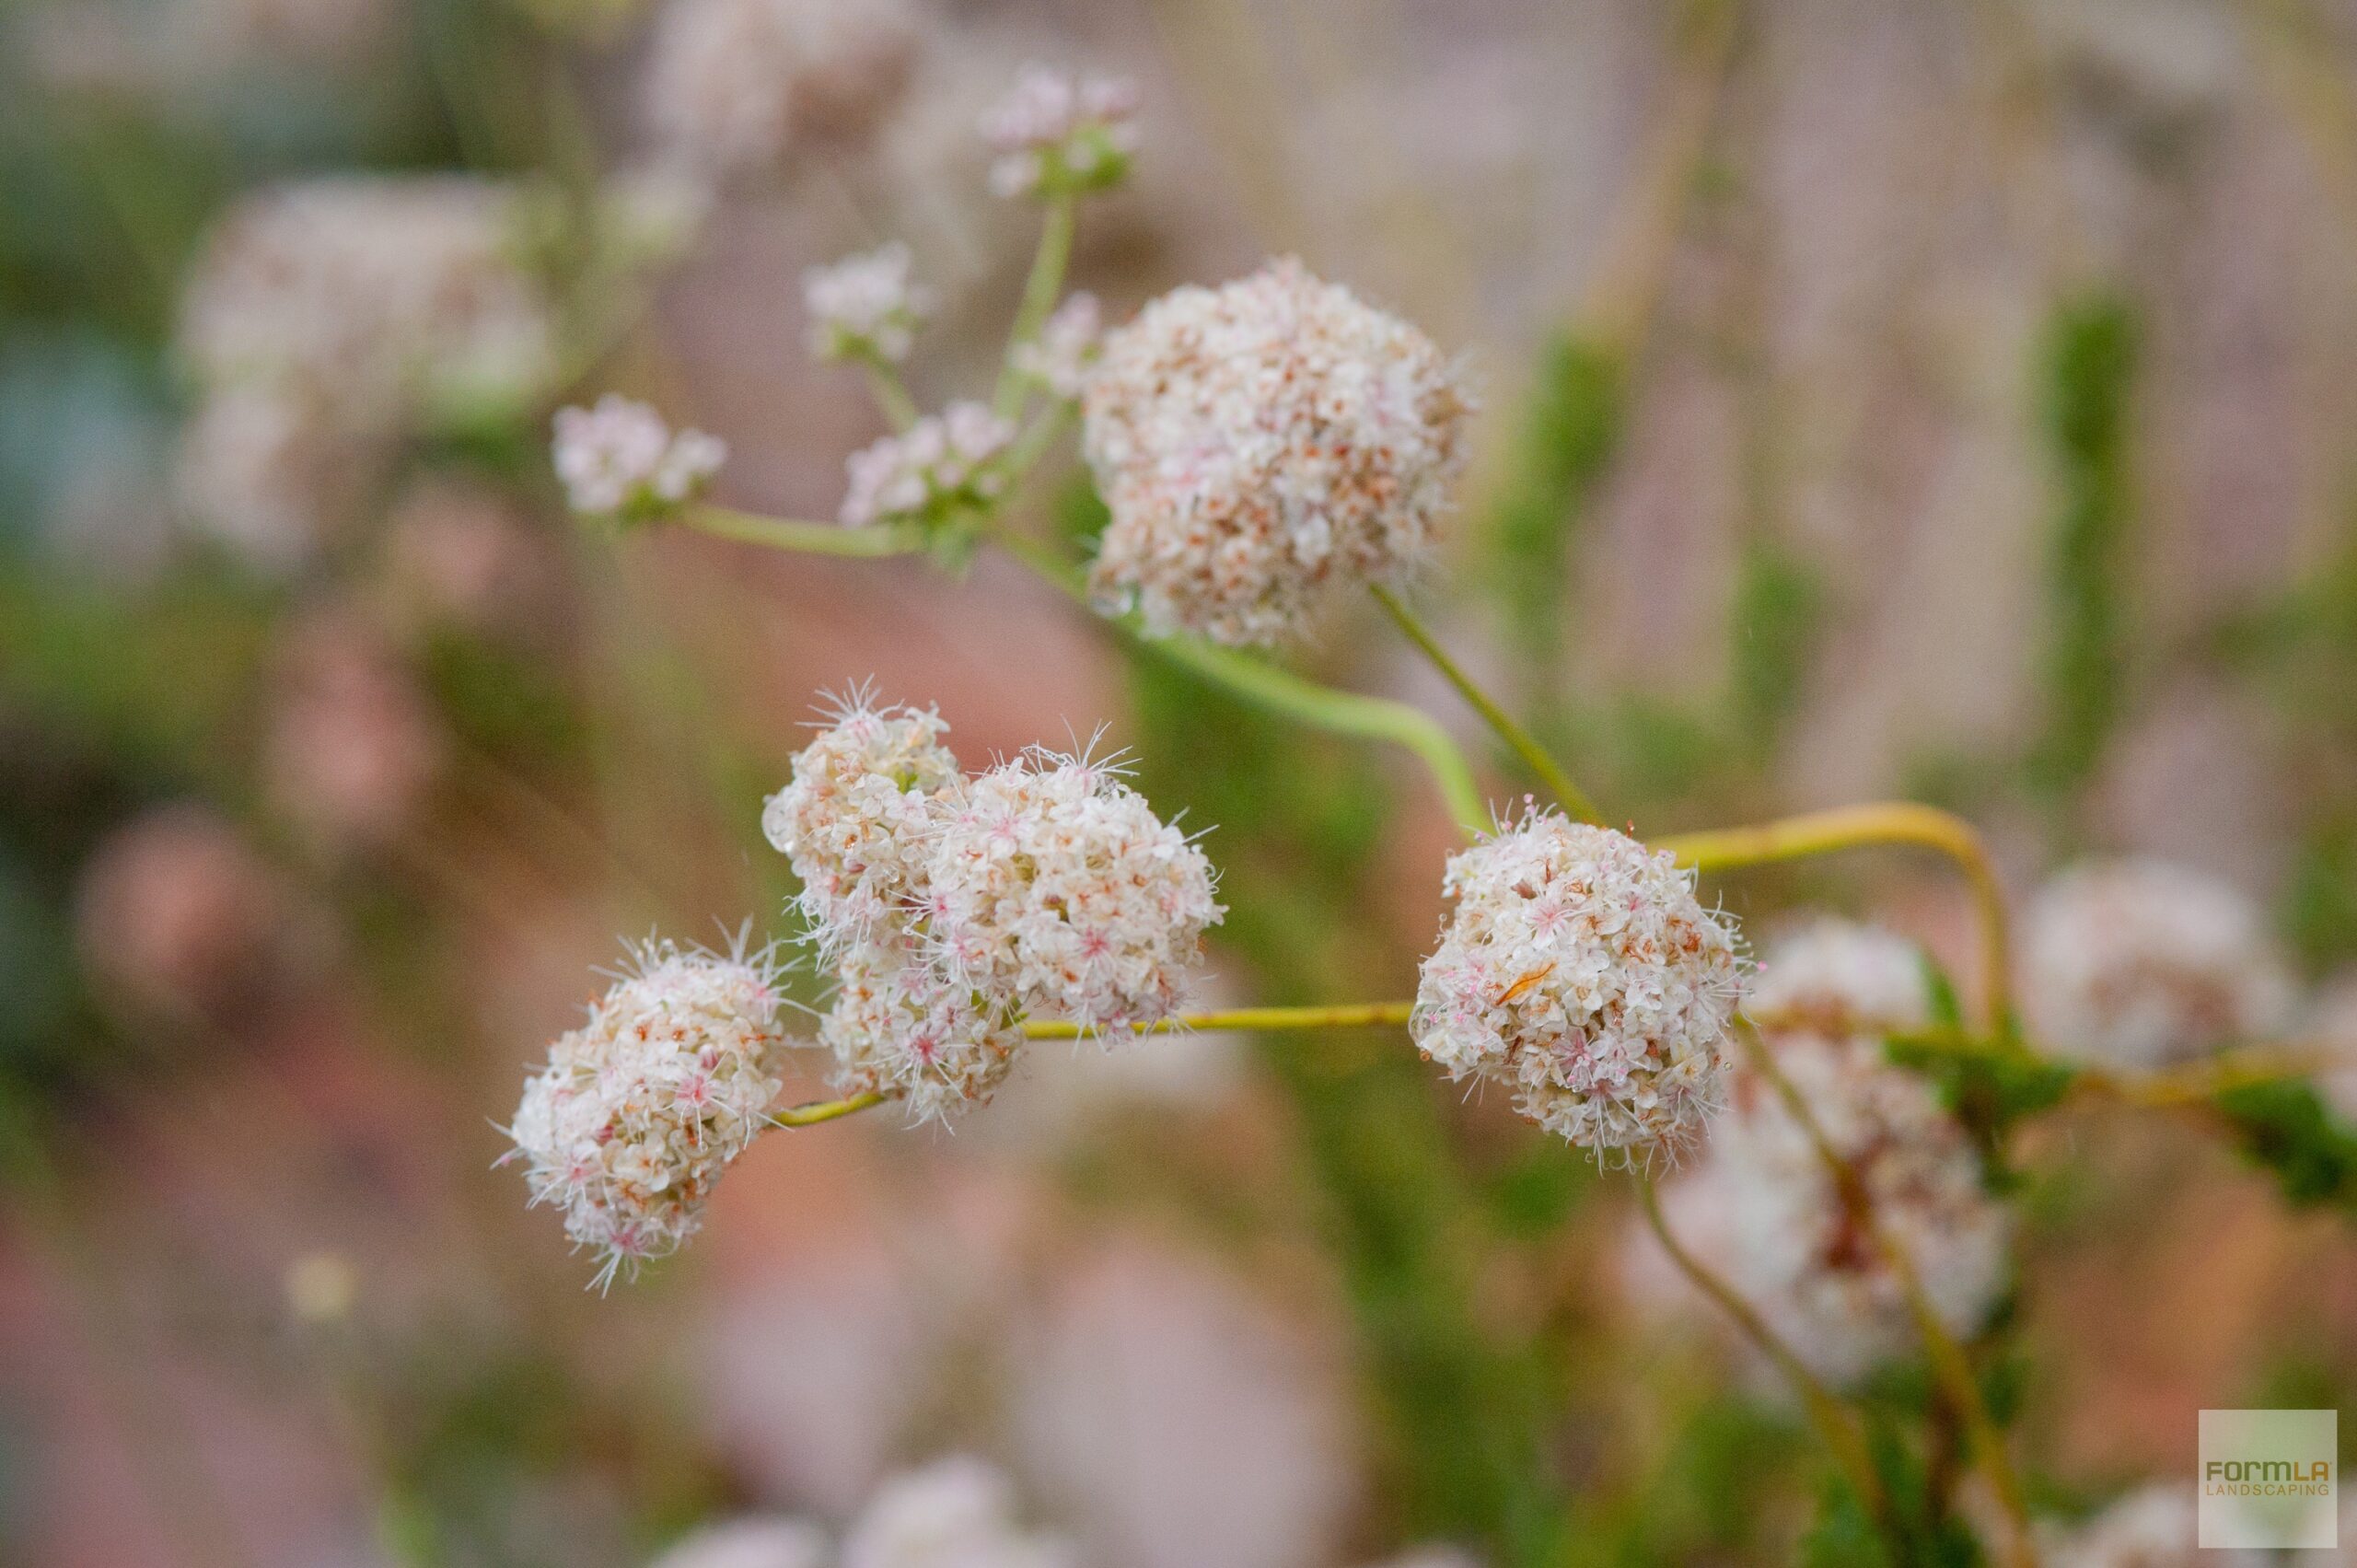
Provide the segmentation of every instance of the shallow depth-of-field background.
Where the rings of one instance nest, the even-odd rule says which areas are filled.
[[[1790,1409],[1701,1321],[1631,1290],[1629,1203],[1577,1154],[1437,1078],[1396,1031],[1036,1049],[1031,1072],[950,1134],[877,1116],[765,1139],[733,1173],[694,1248],[603,1296],[498,1156],[522,1076],[633,935],[784,934],[791,877],[758,824],[819,693],[871,677],[888,699],[938,703],[967,764],[1108,725],[1165,815],[1184,808],[1225,877],[1210,996],[1274,1003],[1408,995],[1436,923],[1450,823],[1404,752],[1290,730],[1150,660],[1007,562],[834,561],[568,520],[544,455],[552,408],[621,387],[729,441],[723,500],[799,517],[833,515],[846,454],[882,431],[853,375],[805,354],[800,269],[900,236],[942,298],[912,377],[927,403],[986,373],[1034,243],[1033,211],[990,196],[974,118],[1028,59],[1136,75],[1145,139],[1131,185],[1088,210],[1073,273],[1120,320],[1152,295],[1290,254],[1415,321],[1467,363],[1484,406],[1445,560],[1419,594],[1442,635],[1574,762],[1614,821],[1667,831],[1882,796],[1935,801],[1982,825],[2017,890],[2086,851],[2147,851],[2223,876],[2262,903],[2310,983],[2357,964],[2357,8],[2333,0],[930,0],[859,103],[691,194],[671,188],[665,127],[725,83],[649,84],[646,35],[676,0],[10,0],[0,11],[0,1565],[643,1564],[689,1525],[757,1507],[842,1519],[888,1473],[946,1451],[987,1454],[1097,1568],[1340,1568],[1438,1541],[1494,1563],[1782,1562],[1808,1524],[1819,1462]],[[2200,1407],[2337,1404],[2357,1368],[2357,1247],[2335,1205],[2304,1208],[2194,1121],[2085,1108],[2042,1121],[2025,1157],[2017,1443],[2041,1506],[2070,1515],[2144,1479],[2189,1480]],[[521,177],[548,195],[543,265],[577,341],[532,391],[435,424],[256,432],[191,374],[183,285],[229,203],[273,181],[358,170]],[[1877,912],[1970,980],[1969,906],[1938,864],[1868,854],[1712,882],[1755,935],[1802,903]],[[1296,658],[1329,681],[1419,702],[1494,763],[1471,715],[1374,617],[1352,616]],[[571,242],[591,183],[634,179],[659,235],[621,262]],[[1026,505],[1035,528],[1088,528],[1092,503],[1064,453]]]

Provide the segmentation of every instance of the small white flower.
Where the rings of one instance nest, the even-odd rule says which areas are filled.
[[[695,497],[726,460],[726,447],[718,438],[691,428],[674,433],[655,408],[609,392],[591,409],[570,407],[560,410],[554,419],[553,464],[575,512],[634,519],[656,517]]]
[[[2038,892],[2025,921],[2023,1003],[2040,1044],[2059,1055],[2134,1070],[2161,1067],[2280,1032],[2293,1010],[2293,990],[2287,965],[2270,938],[2258,910],[2235,889],[2189,869],[2153,860],[2132,859],[2074,866]]]
[[[652,1564],[652,1568],[826,1568],[831,1558],[826,1533],[812,1523],[787,1516],[755,1516],[732,1520],[701,1529],[678,1541]]]
[[[897,435],[882,437],[848,459],[846,494],[839,514],[844,527],[859,527],[886,522],[938,520],[959,507],[982,506],[1002,492],[1005,479],[993,461],[1015,437],[1014,426],[978,402],[961,401]]]
[[[813,354],[827,359],[870,357],[893,363],[905,359],[912,345],[915,331],[934,310],[934,292],[911,281],[912,257],[907,245],[895,241],[830,264],[807,269],[803,275],[804,299],[810,318],[809,343]]]
[[[533,1202],[560,1207],[573,1240],[605,1255],[598,1282],[673,1250],[698,1229],[703,1202],[722,1173],[767,1123],[769,1108],[782,1087],[775,975],[765,953],[736,958],[653,941],[633,950],[633,966],[591,1008],[586,1021],[554,1042],[545,1069],[528,1079],[510,1132],[524,1160]]]
[[[1087,375],[1100,354],[1100,309],[1094,296],[1080,292],[1066,298],[1046,320],[1037,340],[1017,345],[1014,354],[1015,369],[1046,386],[1058,398],[1076,401],[1084,392]]]
[[[1108,188],[1122,179],[1140,144],[1136,87],[1128,79],[1074,75],[1035,64],[1026,67],[1008,94],[982,116],[981,133],[998,155],[989,176],[993,192],[1005,197],[1084,192]]]
[[[1532,815],[1449,858],[1444,887],[1457,900],[1436,950],[1424,961],[1411,1029],[1419,1050],[1455,1078],[1471,1076],[1513,1089],[1517,1111],[1577,1144],[1596,1150],[1643,1149],[1684,1140],[1697,1131],[1720,1095],[1727,1029],[1742,989],[1732,926],[1696,902],[1692,873],[1618,831],[1570,822],[1551,810]]]
[[[952,1457],[888,1481],[844,1535],[840,1558],[841,1568],[1074,1568],[1076,1560],[1065,1545],[1051,1538],[1028,1535],[1019,1527],[1013,1487],[997,1469],[973,1458]]]
[[[1400,579],[1429,557],[1463,453],[1463,427],[1469,404],[1453,368],[1423,333],[1284,260],[1215,290],[1185,286],[1148,305],[1135,320],[1109,333],[1085,390],[1083,447],[1110,514],[1091,578],[1093,594],[1108,612],[1136,608],[1151,634],[1191,631],[1227,644],[1271,643],[1299,633],[1334,586]]]

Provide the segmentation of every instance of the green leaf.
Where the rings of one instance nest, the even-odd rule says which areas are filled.
[[[2287,1201],[2299,1206],[2330,1204],[2357,1208],[2357,1137],[2334,1120],[2312,1085],[2293,1079],[2238,1086],[2217,1092],[2211,1102],[2234,1128],[2243,1154],[2275,1176]]]

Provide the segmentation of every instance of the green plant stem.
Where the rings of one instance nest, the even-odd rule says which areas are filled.
[[[1800,1397],[1809,1418],[1871,1515],[1880,1525],[1887,1520],[1888,1504],[1863,1436],[1846,1408],[1779,1338],[1752,1306],[1684,1247],[1670,1230],[1650,1176],[1633,1166],[1630,1172],[1647,1225],[1669,1258],[1690,1283],[1726,1314],[1748,1341],[1776,1366]]]
[[[1911,1257],[1879,1222],[1870,1191],[1854,1166],[1833,1144],[1805,1098],[1781,1068],[1757,1029],[1740,1019],[1736,1031],[1753,1066],[1771,1086],[1795,1122],[1802,1128],[1834,1184],[1839,1200],[1891,1271],[1946,1400],[1963,1422],[1977,1460],[2006,1521],[2004,1558],[2007,1568],[2038,1568],[2038,1555],[2020,1481],[1963,1348],[1938,1318]]]
[[[682,526],[719,538],[789,552],[860,558],[876,558],[923,552],[927,542],[920,528],[889,525],[849,528],[829,523],[779,518],[700,503],[686,508],[675,519]]]
[[[1004,418],[1013,418],[1023,409],[1024,381],[1015,364],[1017,350],[1037,339],[1060,294],[1073,243],[1075,226],[1075,200],[1070,193],[1052,196],[1047,202],[1040,241],[1028,273],[993,400],[994,412]]]
[[[920,412],[895,367],[888,362],[872,354],[859,355],[874,401],[897,432],[905,432],[919,422]]]
[[[1527,766],[1569,814],[1585,822],[1596,823],[1602,819],[1595,805],[1537,740],[1464,671],[1395,593],[1381,584],[1370,584],[1370,591],[1401,630]]]
[[[888,1097],[870,1092],[833,1100],[808,1102],[772,1112],[770,1118],[773,1124],[785,1127],[804,1127],[843,1118],[885,1103]]]
[[[1405,1025],[1415,1005],[1410,1001],[1348,1005],[1242,1008],[1186,1014],[1154,1023],[1128,1026],[1128,1032],[1144,1035],[1199,1030],[1249,1030],[1254,1032],[1335,1028],[1345,1028]],[[1092,1029],[1067,1021],[1030,1021],[1022,1026],[1023,1034],[1031,1039],[1076,1039],[1097,1034],[1123,1032],[1120,1025],[1109,1030]]]

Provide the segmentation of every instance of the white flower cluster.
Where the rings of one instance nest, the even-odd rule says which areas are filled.
[[[2198,1506],[2192,1487],[2154,1481],[2128,1493],[2083,1524],[2066,1529],[2050,1527],[2039,1530],[2038,1559],[2049,1568],[2258,1568],[2271,1554],[2250,1550],[2202,1549],[2198,1544]]]
[[[1884,931],[1828,920],[1771,947],[1758,991],[1746,1008],[1765,1021],[1763,1040],[1834,1148],[1860,1176],[1882,1233],[1912,1261],[1937,1318],[1955,1333],[1969,1334],[1981,1325],[2004,1286],[2009,1230],[2004,1209],[1985,1193],[1981,1164],[1967,1135],[1921,1078],[1887,1062],[1882,1036],[1929,1023],[1928,986],[1921,955],[1912,944]],[[1905,1353],[1913,1341],[1912,1322],[1899,1281],[1859,1218],[1845,1206],[1816,1145],[1773,1085],[1745,1063],[1732,1072],[1729,1108],[1713,1121],[1705,1161],[1669,1193],[1673,1229],[1759,1311],[1773,1330],[1817,1376],[1843,1384]]]
[[[852,140],[870,132],[900,99],[914,63],[919,35],[907,7],[897,0],[670,0],[656,25],[644,89],[648,118],[671,158],[716,174],[738,173],[774,163],[799,141]]]
[[[1463,452],[1463,424],[1470,405],[1451,366],[1424,334],[1285,260],[1221,288],[1182,287],[1150,304],[1134,321],[1109,333],[1086,391],[1084,449],[1110,513],[1091,580],[1095,595],[1109,611],[1136,607],[1152,634],[1190,630],[1226,644],[1269,643],[1299,633],[1330,585],[1398,578],[1428,556]]]
[[[1013,358],[1015,369],[1040,383],[1060,399],[1077,401],[1083,395],[1087,376],[1100,355],[1101,312],[1097,299],[1087,293],[1076,293],[1063,301],[1046,320],[1037,339],[1016,345]]]
[[[842,1535],[839,1551],[830,1551],[824,1530],[790,1516],[739,1519],[698,1532],[675,1545],[653,1568],[1074,1568],[1078,1559],[1062,1541],[1022,1528],[1013,1488],[1002,1471],[978,1458],[954,1456],[886,1481]]]
[[[838,516],[846,528],[900,521],[936,521],[960,507],[982,505],[1002,492],[1004,478],[993,462],[1014,438],[1014,425],[979,402],[960,401],[894,436],[883,436],[848,459],[846,494]]]
[[[1139,145],[1136,86],[1126,79],[1077,75],[1034,64],[1024,69],[1012,90],[983,115],[981,132],[997,155],[989,176],[993,191],[1003,197],[1070,194],[1106,189],[1122,180]]]
[[[610,391],[591,408],[566,407],[554,417],[553,466],[574,511],[586,515],[637,520],[660,516],[694,497],[718,470],[727,455],[722,440],[693,428],[673,431],[656,409]]]
[[[2270,940],[2258,909],[2231,887],[2181,866],[2148,859],[2131,859],[2072,867],[2042,888],[2028,911],[2024,941],[2024,1004],[2039,1044],[2058,1055],[2132,1070],[2165,1066],[2282,1030],[2294,1005],[2294,988],[2284,960]]]
[[[765,1125],[770,1106],[783,1086],[774,976],[766,955],[727,956],[652,941],[633,952],[633,964],[591,1008],[586,1021],[553,1042],[546,1067],[528,1080],[510,1131],[526,1167],[533,1200],[561,1208],[573,1240],[604,1254],[601,1284],[620,1270],[672,1251],[699,1227],[702,1204],[720,1175]]]
[[[1622,833],[1572,822],[1551,810],[1531,815],[1450,858],[1444,886],[1457,902],[1422,970],[1411,1029],[1418,1048],[1456,1079],[1469,1076],[1512,1087],[1517,1111],[1574,1144],[1600,1151],[1672,1144],[1698,1131],[1720,1095],[1727,1028],[1742,992],[1736,935],[1728,923],[1698,904],[1691,874]]]
[[[911,349],[915,331],[935,308],[934,292],[912,281],[913,255],[903,242],[893,241],[831,264],[807,269],[801,278],[806,308],[810,318],[809,343],[812,353],[828,359],[863,358],[899,363]]]
[[[939,1118],[984,1100],[1012,1068],[1026,1017],[1052,1016],[1098,1030],[1156,1022],[1178,1011],[1185,979],[1201,958],[1201,933],[1220,917],[1208,860],[1102,761],[1034,751],[969,780],[938,738],[947,726],[931,710],[880,709],[858,693],[794,761],[794,779],[765,804],[764,830],[805,884],[797,904],[819,952],[837,966],[838,992],[819,1036],[837,1059],[839,1088],[900,1098],[918,1120]]]

